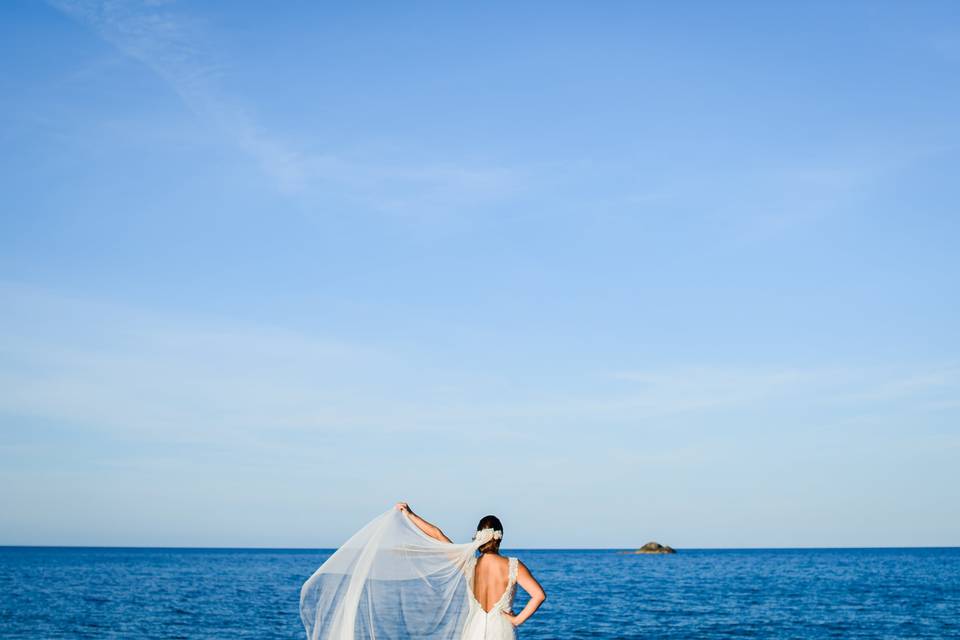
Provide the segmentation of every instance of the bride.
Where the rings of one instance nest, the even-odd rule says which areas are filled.
[[[528,619],[546,599],[545,592],[524,564],[514,557],[505,558],[498,553],[503,533],[502,524],[496,516],[488,515],[479,520],[474,540],[481,544],[477,549],[480,555],[469,560],[465,569],[470,594],[469,609],[461,638],[465,640],[496,640],[516,637],[514,629]],[[407,515],[418,528],[430,537],[449,544],[453,544],[440,529],[426,521],[412,511],[407,503],[401,501],[395,507]],[[517,583],[529,594],[530,598],[524,609],[516,615],[511,611]]]
[[[497,517],[487,516],[480,520],[472,543],[455,544],[437,527],[414,513],[407,503],[400,502],[365,526],[338,549],[304,584],[301,590],[300,609],[308,640],[348,640],[380,638],[429,638],[433,640],[513,640],[516,636],[515,628],[528,619],[546,599],[544,591],[522,562],[498,554],[504,528]],[[512,607],[517,583],[530,595],[529,602],[519,614],[513,614]]]

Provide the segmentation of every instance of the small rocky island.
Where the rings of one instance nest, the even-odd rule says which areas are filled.
[[[623,552],[630,554],[675,554],[676,550],[668,546],[655,542],[649,542],[638,550]]]

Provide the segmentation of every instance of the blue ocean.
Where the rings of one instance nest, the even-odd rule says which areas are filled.
[[[960,638],[960,548],[922,549],[685,550],[673,556],[624,555],[610,550],[523,550],[503,552],[521,557],[548,591],[548,602],[518,633],[523,639],[622,638]],[[303,582],[332,551],[328,550],[60,548],[0,547],[0,638],[30,638],[297,639],[305,637],[298,615],[299,588]],[[525,604],[521,590],[517,610]]]

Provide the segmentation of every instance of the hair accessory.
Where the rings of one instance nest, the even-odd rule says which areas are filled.
[[[477,531],[474,537],[474,541],[482,545],[494,539],[498,540],[501,539],[503,534],[501,530],[495,530],[492,528],[485,528]]]

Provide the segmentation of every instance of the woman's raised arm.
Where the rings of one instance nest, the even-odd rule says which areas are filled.
[[[428,536],[442,542],[451,543],[453,542],[444,534],[440,528],[428,522],[413,512],[407,502],[398,502],[394,507],[406,514],[415,525]]]

